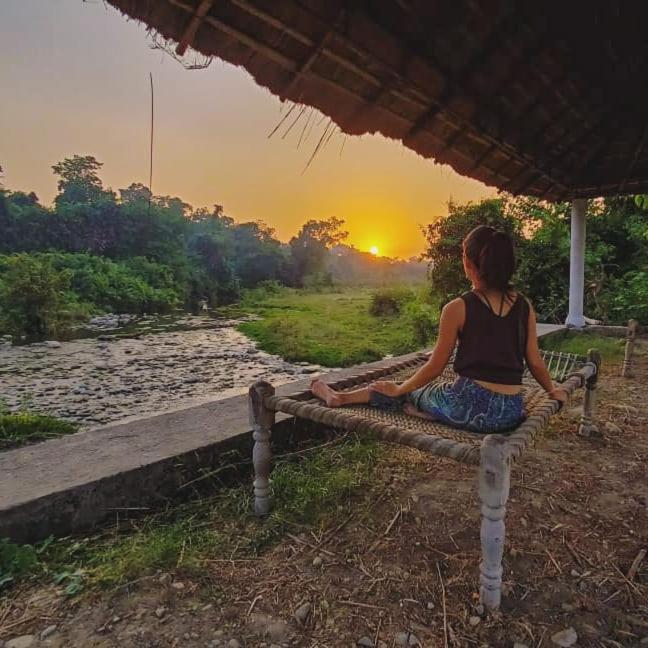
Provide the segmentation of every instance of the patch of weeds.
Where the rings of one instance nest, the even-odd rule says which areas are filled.
[[[32,413],[28,411],[21,411],[9,414],[4,407],[0,407],[0,451],[42,441],[76,432],[78,428],[75,424],[49,416]]]
[[[557,333],[540,338],[539,344],[542,349],[575,354],[585,356],[590,348],[597,349],[601,354],[603,362],[618,362],[623,358],[625,341],[621,339],[604,336],[586,332],[572,331],[559,331]]]
[[[79,569],[72,572],[67,570],[59,573],[54,576],[54,582],[55,584],[63,587],[63,592],[65,595],[70,597],[78,595],[84,588],[85,571]]]
[[[12,582],[20,577],[50,578],[70,596],[94,585],[114,587],[160,569],[182,569],[199,574],[209,559],[254,557],[264,548],[276,541],[289,529],[322,524],[342,506],[354,492],[369,481],[380,456],[380,448],[376,442],[352,437],[328,446],[300,454],[297,460],[278,461],[272,472],[273,510],[268,519],[260,520],[254,516],[252,490],[249,482],[222,489],[215,495],[177,505],[167,510],[132,522],[123,529],[106,528],[103,534],[92,538],[49,540],[35,547],[1,544],[0,548],[9,547],[1,565],[4,574],[4,561],[11,565]]]
[[[0,540],[0,590],[12,583],[15,579],[32,573],[37,569],[39,561],[37,553],[34,547],[30,545],[20,545],[10,542],[6,537]]]
[[[332,448],[325,452],[320,452],[297,464],[287,463],[276,467],[273,472],[274,508],[259,538],[263,542],[267,542],[281,535],[288,525],[312,525],[337,512],[337,506],[349,498],[354,491],[368,481],[372,468],[377,462],[380,449],[377,443],[366,440],[354,440]]]

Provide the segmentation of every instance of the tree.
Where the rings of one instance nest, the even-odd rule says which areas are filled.
[[[295,285],[302,286],[306,277],[324,272],[327,254],[327,250],[345,240],[349,233],[341,230],[344,221],[335,217],[319,221],[313,220],[307,221],[296,236],[291,239],[289,243],[291,254],[293,270],[293,281]]]
[[[127,188],[119,190],[121,204],[147,204],[152,198],[152,194],[148,187],[147,187],[141,183],[131,183]]]
[[[443,300],[447,301],[459,295],[470,287],[463,270],[462,261],[462,241],[471,230],[480,225],[488,225],[511,235],[518,247],[522,242],[522,221],[506,215],[504,198],[482,200],[478,203],[469,203],[465,205],[458,205],[452,202],[448,202],[448,215],[427,226],[423,231],[429,245],[423,256],[429,260],[433,287],[433,291]]]
[[[178,216],[184,218],[190,213],[192,208],[190,204],[186,203],[177,197],[167,196],[154,196],[154,202],[157,206],[175,216]]]
[[[59,194],[55,198],[55,204],[89,204],[103,199],[116,200],[113,191],[105,190],[97,172],[104,166],[93,156],[80,156],[75,154],[72,158],[66,158],[62,161],[52,166],[53,173],[59,176],[58,185]]]
[[[231,228],[231,232],[234,248],[234,257],[235,269],[244,287],[251,287],[263,281],[272,280],[280,280],[285,272],[286,256],[281,244],[274,236],[274,230],[261,221],[242,223]]]
[[[18,207],[31,207],[39,205],[39,200],[37,195],[33,192],[27,193],[20,191],[8,192],[8,199],[10,202]]]

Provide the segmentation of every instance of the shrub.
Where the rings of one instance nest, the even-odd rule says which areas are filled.
[[[405,288],[387,288],[376,291],[372,294],[370,308],[370,314],[374,316],[388,316],[400,314],[406,304],[414,301],[416,297],[412,290]]]
[[[0,327],[15,335],[25,335],[31,338],[40,339],[57,334],[65,325],[63,313],[67,300],[66,296],[70,285],[71,275],[70,271],[59,271],[54,268],[50,259],[28,254],[18,254],[0,259]]]
[[[4,586],[12,582],[15,578],[33,571],[38,563],[38,558],[36,550],[31,545],[18,545],[11,542],[5,537],[0,540],[0,590]]]
[[[45,440],[76,432],[78,428],[75,424],[49,416],[26,412],[4,413],[0,407],[0,450]]]
[[[412,330],[413,341],[415,346],[419,348],[423,347],[436,337],[437,331],[437,321],[436,310],[431,306],[417,302],[412,302],[407,304],[405,313]]]

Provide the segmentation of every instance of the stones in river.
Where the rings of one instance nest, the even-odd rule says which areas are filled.
[[[313,372],[320,369],[311,363],[294,364],[254,348],[247,337],[232,328],[193,328],[185,331],[169,330],[137,339],[133,337],[118,337],[101,340],[89,338],[66,342],[55,341],[51,347],[43,344],[2,347],[3,365],[2,371],[3,399],[11,411],[18,410],[26,400],[32,410],[80,422],[83,429],[129,417],[160,413],[196,398],[203,400],[217,398],[222,390],[244,390],[259,377],[277,384],[291,380],[302,371]],[[203,317],[196,325],[205,325]],[[156,327],[150,318],[151,329]]]

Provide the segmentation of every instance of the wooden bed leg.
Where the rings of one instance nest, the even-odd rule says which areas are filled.
[[[479,474],[479,493],[481,504],[481,536],[482,559],[480,566],[480,602],[487,609],[494,610],[499,608],[501,599],[502,575],[502,562],[505,538],[505,515],[510,486],[511,460],[507,440],[490,434],[482,440]]]
[[[594,349],[589,349],[587,355],[587,361],[595,364],[597,368],[596,374],[587,380],[583,401],[582,411],[578,433],[582,436],[587,437],[597,437],[601,435],[594,421],[594,413],[596,401],[596,395],[597,383],[600,372],[601,362],[601,357],[599,352]]]
[[[275,419],[275,412],[265,406],[265,399],[275,393],[274,387],[265,381],[257,381],[249,389],[249,413],[250,423],[253,427],[253,436],[254,442],[253,453],[255,509],[256,515],[263,516],[268,515],[270,510],[270,475],[272,455],[270,444],[271,429]]]
[[[636,320],[630,319],[628,325],[626,341],[624,357],[621,375],[624,377],[628,378],[632,377],[632,358],[635,346],[638,323]]]

